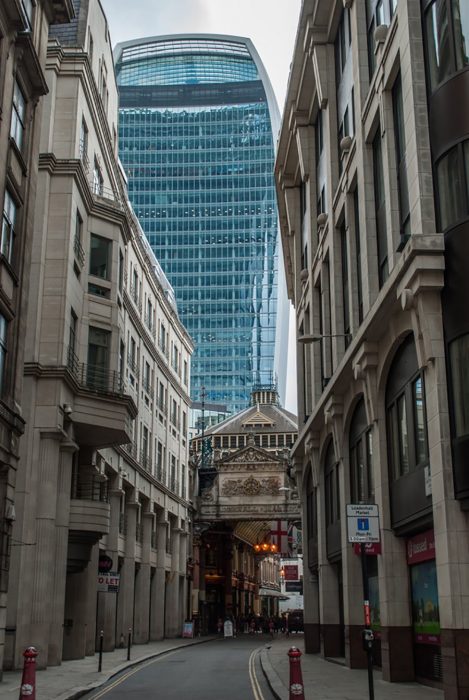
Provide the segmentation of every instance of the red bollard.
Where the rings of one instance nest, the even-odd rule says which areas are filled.
[[[305,700],[300,658],[302,654],[300,650],[295,647],[291,647],[288,653],[290,664],[289,700]]]
[[[38,651],[32,646],[26,649],[23,653],[24,659],[24,665],[19,700],[35,700],[36,696],[36,658],[38,655]]]

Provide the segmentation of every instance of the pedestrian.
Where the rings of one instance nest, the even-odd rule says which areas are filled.
[[[254,634],[256,630],[256,625],[255,618],[253,617],[250,622],[250,634]]]
[[[275,627],[273,618],[271,617],[268,622],[268,627],[270,635],[273,640],[274,637],[274,627]]]
[[[223,631],[223,621],[221,617],[219,617],[217,623],[217,629],[218,635],[221,635]]]

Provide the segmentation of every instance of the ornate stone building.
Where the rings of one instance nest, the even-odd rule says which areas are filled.
[[[279,549],[276,545],[271,552],[273,521],[286,523],[298,520],[300,516],[298,494],[294,483],[291,479],[288,453],[296,438],[296,417],[279,406],[275,387],[261,387],[252,393],[251,406],[207,430],[192,441],[193,449],[198,464],[199,490],[194,526],[194,553],[193,612],[201,617],[202,628],[213,629],[219,616],[230,614],[237,618],[246,618],[253,614],[271,615],[278,612],[279,584]],[[265,549],[257,547],[261,544],[267,545]]]
[[[360,634],[363,620],[360,562],[347,538],[346,503],[374,503],[380,507],[381,547],[368,555],[375,659],[387,681],[421,680],[444,687],[445,698],[467,698],[469,691],[468,661],[469,619],[469,533],[467,464],[469,385],[466,360],[469,328],[467,305],[467,233],[469,206],[467,165],[468,123],[467,119],[469,22],[467,3],[456,0],[305,0],[302,7],[278,149],[276,168],[283,245],[289,294],[296,311],[300,431],[292,455],[301,491],[306,532],[305,623],[307,650],[345,659],[352,668],[365,665]]]
[[[125,179],[117,155],[117,98],[108,25],[98,0],[74,0],[76,20],[49,33],[45,76],[50,92],[45,100],[40,143],[38,193],[35,210],[27,324],[24,328],[25,346],[24,384],[26,432],[21,444],[15,500],[16,516],[7,617],[6,666],[15,668],[22,663],[21,651],[31,643],[39,649],[38,663],[42,667],[95,652],[98,631],[103,628],[105,649],[114,649],[131,627],[134,643],[180,635],[190,593],[186,566],[189,512],[188,423],[191,340],[179,320],[172,290],[150,249],[128,203]]]
[[[0,245],[0,583],[0,675],[3,663],[7,592],[8,591],[12,524],[15,519],[15,486],[18,463],[19,439],[24,430],[22,386],[23,382],[23,359],[33,219],[37,181],[39,140],[42,100],[48,90],[44,72],[47,37],[50,23],[68,23],[74,14],[71,0],[2,0],[0,12],[0,199],[2,206],[2,221]]]

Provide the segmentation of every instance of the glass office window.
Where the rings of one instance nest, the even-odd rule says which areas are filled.
[[[90,274],[104,279],[109,280],[111,276],[111,257],[112,241],[97,235],[91,233],[90,238],[90,265],[89,270]]]

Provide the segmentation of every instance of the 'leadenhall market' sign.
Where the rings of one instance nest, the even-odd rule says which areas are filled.
[[[435,551],[434,530],[432,529],[417,535],[407,540],[407,564],[412,565],[435,558]]]

